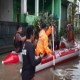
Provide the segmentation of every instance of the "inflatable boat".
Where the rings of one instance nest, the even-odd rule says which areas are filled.
[[[56,66],[57,65],[65,62],[76,58],[80,55],[79,54],[80,48],[70,48],[68,49],[56,50],[53,55],[49,57],[47,56],[44,57],[41,62],[36,68],[36,72],[37,72],[50,67],[52,66]],[[3,59],[2,64],[10,64],[19,63],[21,61],[21,57],[20,56],[22,55],[19,55],[13,51],[10,53]],[[36,56],[35,58],[37,58]]]
[[[78,48],[70,48],[70,49],[56,50],[53,56],[49,57],[47,57],[43,58],[41,62],[36,68],[36,72],[40,71],[49,67],[58,65],[65,62],[72,60],[78,57],[79,55],[79,53],[80,49]]]

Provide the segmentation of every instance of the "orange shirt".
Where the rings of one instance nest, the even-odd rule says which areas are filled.
[[[45,53],[50,54],[52,54],[52,50],[50,48],[49,50],[48,43],[48,37],[45,31],[43,30],[41,30],[39,34],[39,37],[36,49],[35,50],[37,56],[39,56],[40,53],[45,54]]]
[[[48,29],[46,32],[47,36],[49,36],[52,32],[52,27],[50,25]]]

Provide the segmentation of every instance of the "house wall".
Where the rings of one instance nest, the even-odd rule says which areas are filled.
[[[58,25],[58,33],[59,35],[61,24],[61,0],[54,0],[54,16],[56,19],[58,23],[57,27]]]
[[[8,21],[12,22],[13,20],[13,0],[0,0],[0,21]]]
[[[61,5],[61,27],[64,27],[66,22],[67,22],[67,6]]]
[[[27,0],[27,10],[30,15],[34,15],[35,13],[35,0]]]
[[[59,0],[54,0],[54,17],[55,15],[56,19],[59,19],[60,15],[60,8],[59,10],[60,6]]]
[[[32,24],[34,22],[34,19],[38,18],[34,14],[35,13],[35,9],[34,9],[35,8],[35,0],[32,1],[32,0],[29,0],[27,1],[28,14],[30,14],[26,17],[26,22],[28,22],[29,24]],[[42,13],[43,11],[44,10],[44,12],[49,12],[51,14],[52,13],[52,0],[46,0],[46,2],[44,2],[44,7],[43,7],[43,0],[39,0],[39,14]],[[44,9],[43,9],[44,8]]]
[[[80,12],[80,1],[79,3],[79,14]]]
[[[43,0],[39,0],[39,10],[41,13],[44,9],[45,12],[51,12],[52,10],[52,0],[45,0],[47,1],[44,0],[44,6],[43,4]]]
[[[13,0],[13,21],[16,22],[20,22],[21,20],[21,0]]]

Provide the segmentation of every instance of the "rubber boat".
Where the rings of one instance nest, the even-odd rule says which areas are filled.
[[[57,65],[68,61],[74,59],[78,57],[79,55],[80,48],[74,47],[76,48],[72,48],[66,49],[56,50],[53,55],[49,57],[47,56],[43,58],[41,62],[36,68],[36,72],[37,72],[50,67],[52,66],[56,66]],[[22,55],[19,55],[15,52],[13,51],[10,53],[3,59],[2,64],[12,64],[21,62],[21,57],[20,56]],[[37,58],[36,56],[35,58]]]
[[[50,57],[47,57],[43,58],[41,62],[36,68],[36,72],[37,72],[50,67],[53,66],[59,65],[60,64],[74,59],[78,57],[79,55],[79,53],[80,49],[78,48],[70,48],[70,49],[56,50],[54,54],[56,54]]]

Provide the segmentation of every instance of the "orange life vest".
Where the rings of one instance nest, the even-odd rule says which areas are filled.
[[[49,36],[52,32],[52,27],[50,25],[48,29],[46,32],[47,36]]]
[[[40,53],[45,54],[45,53],[50,54],[52,54],[52,50],[50,48],[49,50],[48,43],[48,38],[49,32],[47,36],[46,32],[43,30],[41,30],[39,34],[39,37],[36,49],[35,50],[36,55],[39,56]]]

